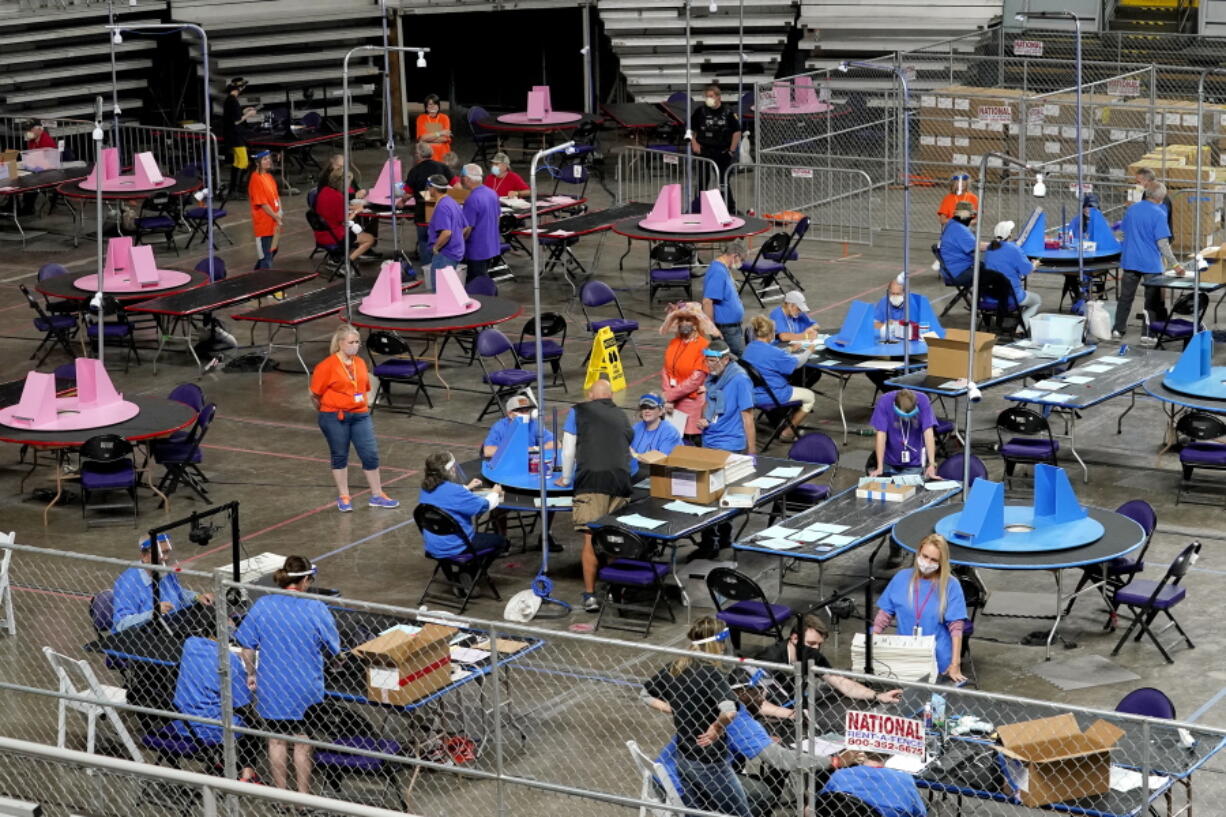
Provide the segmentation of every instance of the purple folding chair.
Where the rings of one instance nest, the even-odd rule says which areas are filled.
[[[19,288],[27,300],[29,306],[37,314],[32,323],[36,329],[44,333],[43,338],[30,357],[33,360],[46,347],[45,351],[35,364],[35,368],[41,366],[58,344],[70,357],[76,359],[70,342],[78,333],[79,325],[76,316],[65,314],[48,314],[23,284],[18,284]]]
[[[626,318],[619,301],[613,290],[603,282],[593,280],[585,283],[580,292],[581,308],[589,331],[594,335],[602,328],[608,327],[614,335],[619,353],[628,342],[641,366],[643,364],[633,339],[633,333],[639,330],[639,322]],[[613,304],[618,316],[609,318],[593,318],[588,309],[609,305]]]
[[[1176,432],[1189,440],[1180,448],[1180,460],[1182,476],[1177,495],[1177,504],[1184,501],[1194,504],[1220,504],[1221,484],[1197,482],[1192,478],[1196,469],[1220,471],[1226,471],[1226,443],[1213,441],[1226,436],[1226,424],[1220,417],[1202,412],[1189,412],[1182,416],[1176,426]],[[1216,494],[1212,502],[1196,498],[1203,493],[1189,489],[1210,485],[1216,488]]]
[[[502,332],[493,328],[486,328],[479,333],[476,344],[476,355],[483,372],[483,381],[490,389],[491,395],[478,417],[478,423],[491,411],[497,412],[509,397],[534,383],[536,379],[536,372],[523,369],[514,347]],[[515,365],[509,368],[487,368],[486,361],[492,358],[499,366],[498,357],[509,352]]]
[[[1111,655],[1117,655],[1125,642],[1135,633],[1133,640],[1139,642],[1143,636],[1147,635],[1168,663],[1175,663],[1158,636],[1172,625],[1183,638],[1189,649],[1196,647],[1170,611],[1186,598],[1187,592],[1181,582],[1198,556],[1202,547],[1200,542],[1193,542],[1184,549],[1169,566],[1166,573],[1159,582],[1135,578],[1113,594],[1113,603],[1127,607],[1133,620],[1112,651]],[[1161,613],[1169,620],[1169,624],[1156,634],[1151,625]]]
[[[132,511],[132,521],[135,526],[139,509],[136,489],[138,478],[132,455],[133,451],[132,445],[122,437],[112,434],[101,434],[87,439],[80,449],[80,475],[82,514],[88,528],[91,519],[88,515],[89,509],[110,510],[130,507]],[[111,501],[90,505],[90,497],[99,494],[109,495],[120,491],[127,492],[132,502],[122,504]]]
[[[811,431],[799,437],[788,450],[787,459],[804,462],[823,464],[831,466],[826,476],[826,484],[817,484],[813,482],[803,483],[787,493],[784,498],[784,513],[794,513],[822,502],[829,497],[831,490],[830,484],[837,469],[839,458],[839,450],[837,444],[827,435],[821,432]]]
[[[768,635],[779,641],[784,638],[784,627],[794,614],[793,609],[787,605],[770,603],[759,585],[747,576],[731,568],[717,567],[708,572],[706,584],[717,612],[715,617],[729,628],[734,649],[740,651],[740,633],[747,632],[757,635]],[[730,599],[733,603],[724,607]]]
[[[424,380],[424,374],[429,368],[428,363],[415,358],[407,342],[392,333],[379,331],[369,334],[366,345],[374,365],[372,372],[378,379],[379,385],[370,406],[372,417],[382,397],[386,398],[386,405],[389,410],[412,414],[419,396],[424,397],[429,407],[434,408]],[[391,396],[391,388],[393,384],[413,386],[415,390],[407,406],[395,404]]]
[[[996,425],[1000,453],[1004,462],[1006,481],[1011,487],[1011,479],[1017,464],[1034,465],[1040,463],[1047,463],[1058,467],[1057,458],[1060,444],[1054,439],[1047,419],[1030,409],[1020,406],[1015,406],[1004,410],[997,416]],[[1005,432],[1017,435],[1005,440]]]
[[[1177,718],[1174,704],[1166,694],[1156,688],[1148,687],[1141,687],[1130,692],[1122,698],[1115,708],[1116,712],[1173,720]]]
[[[1071,611],[1079,593],[1085,585],[1092,581],[1104,581],[1104,597],[1125,585],[1144,569],[1144,558],[1157,524],[1157,515],[1153,507],[1146,500],[1137,499],[1122,503],[1115,512],[1131,519],[1139,524],[1145,533],[1145,539],[1141,548],[1132,555],[1122,556],[1103,564],[1086,565],[1082,568],[1083,574],[1065,610],[1066,617]],[[1104,629],[1115,630],[1118,619],[1115,606],[1111,606],[1108,619]]]
[[[964,473],[964,454],[956,453],[942,461],[937,469],[937,474],[940,479],[962,481]],[[972,485],[976,479],[988,479],[989,475],[986,466],[980,458],[971,455],[970,481]]]
[[[617,527],[602,527],[592,531],[592,543],[597,553],[602,553],[610,560],[598,570],[597,579],[604,584],[603,598],[595,629],[599,630],[602,624],[610,628],[639,633],[646,638],[662,602],[670,620],[676,621],[672,607],[664,592],[666,579],[671,575],[671,565],[667,562],[653,561],[657,547],[631,532]],[[651,601],[632,602],[627,599],[627,593],[646,593]],[[629,613],[646,615],[645,623],[640,624],[629,619]],[[605,623],[605,616],[614,607],[617,612],[610,623]]]

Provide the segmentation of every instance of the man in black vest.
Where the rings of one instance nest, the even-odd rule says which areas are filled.
[[[706,87],[704,104],[695,109],[691,117],[691,151],[696,156],[712,160],[718,168],[719,178],[711,187],[721,188],[730,166],[738,157],[741,134],[741,126],[735,114],[730,109],[723,107],[719,84],[713,83]],[[735,203],[730,189],[725,201],[729,212],[735,212]]]
[[[596,380],[587,392],[588,401],[576,405],[567,415],[564,426],[562,475],[555,483],[562,487],[574,482],[573,517],[574,528],[585,536],[581,559],[584,587],[582,602],[585,611],[596,612],[600,609],[595,596],[595,584],[599,563],[592,544],[589,524],[625,505],[631,493],[630,450],[633,432],[625,412],[612,402],[612,389],[608,380]]]

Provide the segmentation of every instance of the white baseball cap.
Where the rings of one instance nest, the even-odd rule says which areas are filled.
[[[1012,233],[1015,227],[1015,222],[1006,220],[997,223],[994,229],[994,236],[999,239],[1007,239]]]
[[[803,293],[797,290],[793,290],[786,293],[784,297],[784,302],[798,306],[804,312],[808,312],[809,310]]]

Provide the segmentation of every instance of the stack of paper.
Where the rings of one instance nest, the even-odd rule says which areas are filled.
[[[1032,357],[1032,353],[1016,346],[1011,346],[995,347],[992,351],[993,358],[1000,358],[1008,360],[1023,360]]]
[[[754,474],[754,459],[751,455],[730,454],[725,462],[724,473],[726,484],[731,484]]]
[[[630,528],[634,529],[653,530],[658,527],[665,524],[665,520],[659,520],[650,518],[637,514],[631,514],[623,516],[617,517],[617,521]]]
[[[695,515],[700,516],[717,511],[719,507],[699,505],[679,500],[674,500],[664,505],[663,508],[670,511]]]
[[[1095,362],[1098,363],[1116,365],[1126,363],[1128,362],[1128,358],[1119,356],[1102,356],[1104,357],[1097,358]]]

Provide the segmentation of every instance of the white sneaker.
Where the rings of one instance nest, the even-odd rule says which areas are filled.
[[[1111,339],[1116,340],[1120,339],[1123,337],[1121,333],[1117,331],[1113,330],[1111,333]]]

